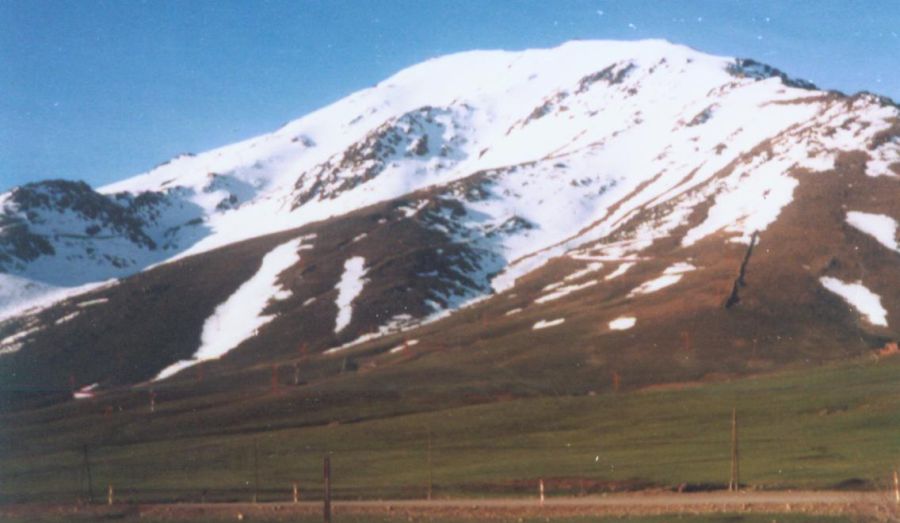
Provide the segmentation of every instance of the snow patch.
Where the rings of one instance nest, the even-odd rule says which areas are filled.
[[[203,361],[218,359],[258,333],[259,328],[270,322],[275,316],[262,314],[270,300],[277,296],[284,296],[285,290],[278,283],[278,275],[299,261],[299,251],[303,238],[298,238],[279,245],[265,255],[257,272],[243,284],[224,302],[217,307],[212,315],[204,323],[201,335],[201,345],[191,359],[177,362],[166,368],[158,374],[155,380],[162,380],[186,368]]]
[[[742,165],[720,186],[721,192],[708,212],[706,219],[699,225],[689,230],[682,240],[682,245],[688,247],[716,232],[723,231],[739,234],[739,241],[749,244],[752,233],[766,229],[768,225],[775,221],[783,208],[793,200],[793,192],[799,182],[787,173],[796,163],[787,158],[769,161],[757,161],[750,165]]]
[[[47,308],[60,301],[92,291],[107,288],[117,284],[118,280],[114,279],[72,287],[58,287],[33,281],[16,275],[0,273],[0,321],[11,317],[29,313],[36,313]]]
[[[819,279],[823,286],[830,291],[838,295],[865,317],[868,322],[874,325],[888,327],[887,312],[882,305],[880,296],[872,292],[859,281],[852,283],[846,283],[838,279],[831,277],[823,277]]]
[[[108,298],[100,298],[98,299],[90,300],[78,303],[75,305],[81,308],[85,308],[97,305],[106,303],[109,301]]]
[[[338,294],[336,300],[336,304],[338,308],[338,313],[336,317],[334,333],[338,333],[342,330],[350,323],[352,316],[352,301],[361,293],[364,286],[367,281],[364,277],[365,273],[364,265],[366,260],[362,257],[356,256],[347,260],[344,265],[344,271],[337,286]]]
[[[277,301],[283,301],[291,297],[294,293],[289,289],[281,289],[271,296],[271,299]]]
[[[70,321],[76,317],[80,314],[80,311],[76,311],[71,313],[70,313],[58,319],[53,323],[56,325],[60,325],[69,321]]]
[[[7,345],[0,344],[0,356],[14,353],[18,351],[23,347],[23,343],[18,342]]]
[[[535,303],[540,304],[559,299],[572,293],[592,286],[598,283],[595,279],[582,284],[566,286],[558,288],[555,292],[545,295],[535,300]]]
[[[429,201],[427,200],[421,200],[413,205],[400,207],[398,210],[402,213],[404,218],[410,218],[414,216],[420,212],[424,207],[428,205]]]
[[[541,320],[537,322],[533,325],[532,330],[538,330],[552,327],[560,325],[565,322],[565,318],[560,318],[552,320]]]
[[[695,270],[696,270],[696,267],[690,263],[684,262],[679,262],[672,265],[664,270],[663,274],[668,275],[681,274]]]
[[[680,281],[684,273],[692,271],[697,268],[691,264],[686,262],[679,262],[667,268],[663,272],[661,276],[652,280],[645,282],[631,291],[628,296],[632,297],[637,295],[653,293]]]
[[[98,382],[84,387],[74,392],[73,393],[73,398],[77,400],[80,399],[89,399],[95,396],[95,391],[99,386]]]
[[[41,331],[43,327],[39,326],[35,326],[22,331],[16,333],[5,338],[0,341],[0,346],[5,346],[14,344],[23,340],[29,336],[35,333]]]
[[[892,171],[892,165],[895,170],[900,164],[900,138],[894,136],[894,139],[886,142],[873,151],[870,151],[870,159],[866,164],[866,174],[871,177],[885,176],[896,177],[899,175]]]
[[[419,343],[418,339],[407,340],[405,343],[399,345],[392,348],[388,351],[390,354],[394,354],[400,352],[405,349],[409,347],[413,346]]]
[[[592,262],[584,268],[573,273],[569,275],[564,278],[565,281],[571,281],[576,280],[582,277],[602,269],[604,265],[599,262]]]
[[[385,325],[380,326],[377,331],[364,334],[353,340],[340,346],[326,350],[323,354],[333,354],[363,343],[386,335],[400,333],[404,331],[423,324],[428,320],[418,321],[408,314],[399,314],[390,319]],[[443,318],[447,313],[447,311],[443,311],[439,313]]]
[[[849,224],[874,238],[880,243],[893,251],[900,252],[900,245],[897,240],[898,223],[892,217],[880,214],[874,214],[852,211],[847,213],[846,219]]]
[[[559,282],[555,282],[547,285],[542,288],[542,291],[546,292],[555,290],[563,286],[565,284],[564,280]]]
[[[0,355],[11,354],[20,350],[25,344],[25,340],[30,336],[42,330],[42,326],[38,324],[36,326],[36,321],[31,321],[25,324],[25,329],[8,336],[0,341]]]
[[[520,308],[515,308],[510,310],[505,313],[505,316],[511,316],[520,313],[524,309]]]
[[[609,328],[612,330],[627,330],[632,328],[636,323],[636,317],[627,317],[623,316],[615,319],[609,322]]]
[[[676,274],[674,275],[664,275],[649,281],[645,282],[631,291],[628,296],[633,297],[639,295],[652,293],[675,284],[681,280],[682,276],[681,274]]]
[[[605,276],[604,280],[608,281],[616,278],[626,273],[629,269],[635,265],[635,262],[624,262],[617,267],[613,272]]]

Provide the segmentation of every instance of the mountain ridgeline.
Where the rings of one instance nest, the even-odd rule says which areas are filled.
[[[716,57],[662,41],[584,41],[544,50],[467,52],[429,60],[265,135],[201,154],[180,156],[146,173],[97,190],[83,183],[57,180],[26,184],[0,196],[0,391],[6,408],[69,400],[80,390],[98,394],[149,388],[201,395],[284,382],[309,395],[422,389],[475,402],[511,394],[577,394],[770,371],[787,365],[817,363],[872,353],[900,339],[900,110],[891,100],[866,93],[851,96],[824,90],[753,60]]]

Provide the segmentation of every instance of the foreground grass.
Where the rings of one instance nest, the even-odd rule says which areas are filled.
[[[661,390],[593,396],[524,399],[371,420],[355,423],[259,431],[197,437],[179,434],[173,425],[171,439],[92,447],[90,459],[93,484],[98,498],[106,495],[106,485],[113,484],[120,500],[250,500],[257,481],[259,500],[288,500],[295,482],[305,499],[314,499],[321,493],[322,456],[331,454],[336,498],[424,497],[430,475],[436,496],[535,495],[539,477],[544,479],[549,496],[653,485],[667,487],[683,484],[724,485],[729,475],[731,409],[736,408],[740,419],[741,481],[752,488],[869,488],[884,485],[900,457],[900,357],[886,360],[829,366],[677,390]],[[71,501],[84,491],[82,440],[75,433],[67,450],[40,451],[40,441],[29,441],[28,452],[15,448],[0,449],[0,500],[38,500]]]

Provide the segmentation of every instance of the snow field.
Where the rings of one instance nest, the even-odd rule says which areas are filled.
[[[468,211],[465,229],[506,264],[490,284],[497,293],[512,287],[518,278],[583,245],[604,242],[588,266],[553,285],[535,303],[547,303],[597,283],[570,284],[604,267],[601,260],[622,261],[604,280],[618,278],[635,264],[642,250],[683,224],[698,203],[715,198],[706,218],[681,239],[685,247],[724,231],[732,241],[748,242],[751,235],[768,227],[793,200],[798,168],[819,172],[833,168],[835,151],[860,148],[898,112],[863,97],[853,103],[855,121],[844,126],[847,108],[816,100],[817,93],[787,87],[778,79],[736,78],[725,71],[732,59],[707,55],[662,40],[571,42],[554,49],[515,52],[481,51],[454,54],[424,62],[262,136],[196,155],[183,155],[144,174],[100,189],[103,193],[155,191],[179,197],[161,231],[178,224],[186,247],[173,255],[138,251],[122,239],[111,240],[107,247],[134,265],[120,271],[91,265],[89,281],[127,276],[131,272],[262,234],[289,229],[483,171],[493,171],[483,199],[452,196]],[[259,273],[223,304],[204,325],[202,343],[193,359],[174,364],[169,374],[204,359],[218,358],[251,336],[271,318],[261,314],[269,300],[289,299],[291,291],[275,288],[276,268],[290,266],[287,253],[267,253]],[[296,186],[308,184],[322,165],[342,159],[346,151],[386,125],[411,140],[411,130],[427,136],[427,154],[420,155],[410,143],[390,155],[378,175],[329,198],[316,198],[295,209]],[[71,282],[48,282],[41,277],[60,273],[58,260],[38,259],[23,275],[0,274],[0,319],[88,290]],[[353,302],[365,286],[365,259],[348,259],[337,287],[335,333],[342,332],[353,320]],[[887,216],[850,212],[847,222],[897,252],[896,222]],[[895,140],[871,151],[866,174],[883,176],[900,155]],[[675,266],[632,290],[629,296],[651,293],[677,283],[690,268]],[[672,208],[608,242],[630,220],[663,203]],[[62,233],[81,233],[86,225],[66,213],[56,218]],[[435,307],[429,322],[473,301],[468,298]],[[407,219],[424,213],[427,198],[398,208]],[[360,163],[337,173],[340,181],[372,165]],[[389,324],[336,350],[394,330]],[[743,156],[769,140],[772,154]],[[597,75],[607,69],[622,76],[615,81]],[[418,118],[425,106],[433,108],[434,117]],[[233,197],[236,205],[220,208],[221,201]],[[504,230],[515,219],[527,225]],[[199,218],[197,228],[183,225]],[[495,272],[480,266],[481,276]],[[66,246],[59,259],[72,254]],[[9,198],[0,194],[0,207]]]

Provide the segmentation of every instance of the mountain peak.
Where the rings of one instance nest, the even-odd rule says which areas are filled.
[[[285,358],[305,342],[308,353],[376,355],[408,331],[425,339],[443,324],[462,329],[460,309],[479,308],[510,332],[572,330],[571,345],[585,351],[600,337],[628,351],[626,334],[659,346],[677,323],[705,316],[716,319],[704,342],[712,355],[716,337],[733,330],[744,344],[755,329],[777,340],[779,362],[796,357],[780,339],[796,335],[804,346],[822,342],[821,357],[839,349],[828,336],[857,348],[896,336],[899,310],[895,257],[897,211],[891,200],[900,176],[900,110],[875,98],[826,92],[755,60],[718,57],[661,41],[571,41],[552,49],[461,52],[424,62],[262,136],[196,155],[183,155],[142,175],[96,190],[71,181],[37,184],[2,197],[0,278],[7,301],[0,300],[0,362],[24,376],[42,376],[38,363],[55,357],[54,340],[97,324],[148,353],[143,365],[115,377],[108,365],[95,368],[89,383],[148,380],[170,366],[214,365],[195,342],[223,327],[220,318],[240,318],[240,296],[253,294],[252,318],[216,357],[225,368]],[[114,278],[118,284],[26,313],[27,298]],[[133,310],[161,332],[176,324],[178,332],[151,346],[126,330]],[[773,318],[791,314],[813,334],[772,330]],[[712,360],[673,370],[694,376]],[[341,271],[352,258],[356,270],[351,278]],[[353,295],[339,290],[352,280]]]

